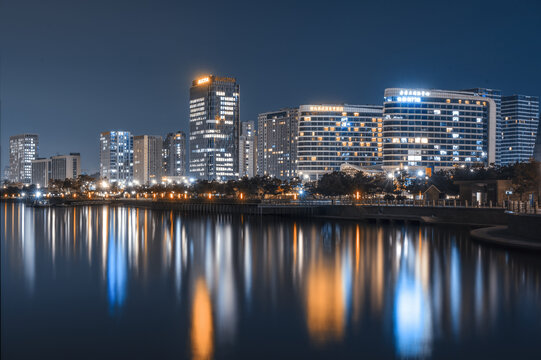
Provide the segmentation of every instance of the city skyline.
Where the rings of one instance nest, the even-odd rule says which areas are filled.
[[[389,88],[384,91],[385,95],[390,90],[394,90],[406,93],[408,92],[413,92],[413,95],[424,95],[425,91],[428,97],[429,91],[438,93],[441,92],[458,95],[461,98],[465,99],[469,96],[475,96],[478,100],[483,99],[488,103],[491,103],[490,107],[493,108],[491,117],[493,117],[492,121],[492,125],[488,126],[493,129],[489,131],[493,134],[485,138],[485,145],[488,145],[487,140],[491,145],[491,149],[487,149],[490,156],[483,161],[486,165],[494,164],[495,165],[507,165],[515,162],[503,161],[499,161],[497,154],[504,151],[503,148],[505,146],[507,151],[509,145],[519,145],[521,141],[526,141],[525,149],[529,150],[522,150],[523,155],[515,160],[521,162],[527,161],[530,157],[534,157],[534,146],[538,136],[537,136],[536,132],[538,124],[541,120],[539,110],[539,97],[535,96],[519,94],[508,94],[504,91],[484,88],[476,88],[465,90],[445,90],[433,88],[429,89],[420,89],[421,88],[413,89],[393,88]],[[524,123],[526,127],[523,129],[528,129],[527,134],[517,133],[517,130],[511,130],[510,134],[514,135],[511,141],[508,137],[505,141],[497,141],[500,139],[499,135],[501,135],[501,139],[504,140],[504,135],[510,130],[506,130],[503,126],[500,128],[497,122],[499,118],[503,121],[511,120],[515,116],[502,118],[501,119],[499,102],[502,97],[502,93],[504,99],[514,99],[518,97],[521,99],[527,99],[526,104],[527,107],[520,113],[521,124]],[[182,159],[186,162],[182,168],[177,170],[186,173],[187,175],[191,175],[188,166],[190,156],[186,149],[190,146],[189,138],[184,140],[188,140],[185,144],[186,148],[182,150],[183,154]],[[378,108],[384,107],[380,105],[354,105],[342,103],[331,104],[325,103],[313,104],[308,106],[324,107],[329,105],[342,107],[345,106],[356,106]],[[168,174],[167,151],[162,153],[163,157],[162,162],[160,165],[162,175],[175,176],[174,174]],[[404,104],[419,101],[423,98],[419,97],[418,101],[416,96],[415,98],[399,98],[392,100],[393,102],[404,103]],[[240,129],[250,123],[254,124],[257,122],[251,121],[246,121],[240,121],[237,127],[239,128],[233,132],[240,134],[244,131]],[[295,107],[291,108],[281,108],[283,109],[258,114],[259,123],[262,115],[271,114],[276,114],[288,110],[295,109]],[[374,160],[372,165],[383,166],[383,155],[381,152],[382,148],[379,148],[379,151],[377,155],[378,160]],[[206,81],[210,78],[215,78],[215,75],[206,75],[208,76],[201,77],[192,81],[192,89],[194,84],[196,84],[201,81]],[[174,133],[169,132],[164,135],[156,135],[160,138],[164,145],[169,141],[168,137],[173,135]],[[46,156],[39,152],[39,147],[37,147],[35,156],[38,158],[42,158]],[[3,178],[7,176],[6,169],[10,168],[10,164],[8,161],[8,165],[4,167],[4,172],[2,175]],[[384,105],[388,102],[389,98],[384,95],[382,104]],[[385,135],[383,143],[394,140]],[[96,172],[83,171],[80,173],[89,174],[93,174],[102,171],[100,170]],[[497,92],[498,99],[493,98],[492,94],[486,92]],[[352,160],[351,164],[357,166],[361,166],[363,165]],[[19,136],[24,136],[25,134],[10,135],[10,139]],[[48,155],[51,157],[62,155],[58,152],[54,152],[54,155]],[[104,132],[100,132],[100,142],[102,142]],[[232,78],[224,78],[216,77],[219,79],[223,79],[237,81]],[[262,156],[255,154],[254,161],[255,161]],[[101,159],[102,155],[102,149],[97,159]],[[342,114],[345,114],[337,109],[337,115]],[[238,109],[235,113],[239,112],[241,106],[237,105]],[[271,176],[283,177],[272,173]],[[238,140],[232,141],[237,143],[237,148],[239,145]],[[214,109],[214,105],[210,105],[210,109]],[[388,120],[390,125],[392,123],[390,117]],[[241,98],[236,94],[237,101]],[[255,129],[257,135],[260,124],[259,124],[258,129]],[[120,131],[116,129],[110,131],[115,132]],[[488,135],[486,128],[485,130],[485,136]],[[264,174],[266,170],[264,170],[259,174]],[[181,130],[178,134],[182,134],[185,136]],[[218,95],[217,99],[221,102],[220,98]],[[101,168],[101,160],[98,160]],[[307,105],[296,105],[301,107]],[[200,111],[196,109],[192,109],[192,113],[195,110]],[[235,85],[237,90],[239,85]],[[325,110],[323,109],[318,109],[317,111]],[[530,123],[530,121],[534,121],[536,123]],[[350,161],[345,161],[345,163],[350,163]],[[254,163],[255,167],[260,167]],[[462,100],[459,100],[458,106]],[[300,128],[294,131],[300,131]],[[237,154],[235,158],[239,157],[237,152]],[[256,169],[254,175],[258,172]],[[388,145],[388,149],[392,146]],[[214,119],[210,122],[216,121]],[[129,176],[132,178],[133,174]],[[193,175],[197,178],[199,176]],[[467,99],[465,103],[468,103]],[[517,109],[512,111],[518,111]],[[412,127],[411,131],[414,131]],[[146,136],[145,134],[140,136]],[[488,140],[489,137],[492,140]],[[262,152],[262,149],[258,150]],[[259,159],[261,162],[263,159]],[[368,166],[365,163],[364,166]],[[290,175],[289,177],[295,177]],[[221,92],[219,92],[220,96]],[[99,146],[103,146],[103,144]],[[231,178],[237,177],[235,176]]]
[[[197,26],[202,9],[195,5],[184,8],[176,4],[164,4],[145,22],[150,5],[134,1],[129,8],[95,2],[81,10],[70,4],[50,2],[45,9],[38,3],[24,9],[18,3],[3,3],[1,34],[10,34],[10,38],[0,35],[3,50],[0,74],[1,117],[2,167],[7,164],[7,140],[10,135],[27,132],[40,133],[40,157],[78,150],[83,158],[83,169],[90,174],[98,170],[98,162],[95,155],[97,133],[111,129],[129,129],[135,134],[148,133],[145,122],[152,121],[152,133],[165,134],[175,129],[188,133],[188,92],[186,84],[204,72],[235,76],[243,88],[241,121],[256,121],[259,113],[297,104],[324,103],[379,104],[387,87],[467,89],[478,86],[504,90],[506,94],[539,95],[540,74],[536,69],[541,57],[541,51],[535,47],[528,48],[526,56],[515,57],[514,53],[523,53],[523,43],[535,43],[541,5],[536,2],[521,2],[510,11],[500,2],[485,4],[456,3],[453,7],[430,3],[422,4],[438,17],[421,17],[411,4],[351,4],[330,8],[316,2],[307,8],[301,4],[272,4],[256,9],[249,4],[217,5],[216,12],[208,13],[209,28],[192,36],[183,35],[186,29]],[[359,46],[348,49],[348,56],[333,61],[327,56],[306,56],[308,50],[328,44],[343,47],[351,43]],[[225,41],[227,34],[216,31],[226,24],[225,18],[238,20],[241,27],[251,23],[252,34],[241,34],[236,42]],[[400,42],[392,50],[382,45],[405,28],[409,28],[413,41]],[[378,31],[371,30],[377,25],[371,15],[383,13],[395,20]],[[492,27],[491,37],[481,41],[470,36],[471,29]],[[271,33],[266,30],[272,18],[278,14],[282,16],[286,27]],[[291,55],[270,60],[269,51],[281,44]],[[69,136],[59,145],[53,137],[57,127]],[[375,56],[363,56],[365,48],[372,46],[379,51]],[[85,31],[97,21],[103,25],[98,32]],[[182,49],[193,47],[198,53],[187,57]],[[215,47],[204,41],[218,32]],[[469,11],[460,14],[460,26],[452,21],[465,6]],[[420,59],[417,53],[423,48],[431,50]],[[77,133],[96,134],[79,139]],[[77,22],[69,34],[62,31]],[[137,41],[133,35],[141,32],[145,35]],[[323,21],[329,17],[338,19],[335,23]],[[122,16],[126,11],[132,16],[128,21]],[[223,53],[235,55],[230,57],[216,56]],[[294,26],[286,20],[298,21]]]

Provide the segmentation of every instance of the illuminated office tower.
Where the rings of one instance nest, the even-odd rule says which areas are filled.
[[[266,175],[284,180],[285,179],[293,178],[297,176],[297,146],[298,128],[299,108],[285,108],[277,111],[268,112],[259,114],[258,119],[257,146],[257,174],[261,176]]]
[[[38,145],[39,137],[35,134],[21,134],[10,137],[10,181],[30,184],[32,180],[32,161],[36,159],[38,155]]]
[[[161,182],[162,170],[163,165],[162,150],[163,140],[161,136],[143,135],[133,137],[133,180],[139,184],[153,184]]]
[[[538,118],[538,126],[536,143],[534,149],[534,156],[533,156],[535,160],[541,162],[541,118]]]
[[[512,164],[516,162],[526,162],[533,157],[539,122],[539,98],[535,96],[515,95],[502,97],[503,138],[502,143],[502,159],[501,164],[504,165]]]
[[[100,178],[106,178],[111,182],[125,183],[133,180],[133,137],[129,131],[111,131],[109,132],[104,132],[100,134]]]
[[[383,168],[388,171],[399,169],[408,169],[422,174],[428,167],[432,171],[476,164],[487,165],[495,162],[496,126],[496,104],[491,98],[479,96],[471,92],[461,91],[389,88],[385,90],[383,117]]]
[[[361,167],[370,167],[379,165],[382,153],[382,107],[370,105],[301,105],[299,111],[297,156],[298,162],[298,176],[305,180],[316,180],[326,173],[340,170],[340,164],[350,164]]]
[[[178,131],[174,133],[168,133],[165,138],[163,144],[163,152],[164,174],[166,176],[185,176],[186,162],[186,138],[185,133],[181,131]]]
[[[501,112],[502,98],[502,92],[501,90],[482,88],[475,88],[471,89],[463,90],[465,91],[472,92],[479,96],[490,98],[495,101],[496,111],[496,130],[495,153],[495,165],[501,165],[502,145],[503,134],[502,125],[502,116]]]
[[[239,177],[243,177],[246,176],[250,178],[256,175],[256,168],[257,157],[256,154],[256,135],[255,126],[253,121],[241,122],[241,134],[239,140]]]
[[[189,173],[197,179],[212,180],[226,180],[239,178],[239,138],[240,134],[239,111],[239,86],[234,78],[209,75],[193,81],[190,90],[190,134],[189,145],[190,149],[189,168]]]

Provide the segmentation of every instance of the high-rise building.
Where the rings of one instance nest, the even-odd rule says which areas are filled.
[[[239,108],[239,86],[234,78],[209,75],[193,81],[190,90],[190,136],[189,173],[198,179],[215,180],[237,179],[239,170],[238,163],[238,146],[240,133]]]
[[[68,155],[58,155],[47,158],[39,158],[33,161],[32,162],[32,184],[41,186],[46,188],[49,184],[49,180],[55,180],[76,179],[81,173],[80,153],[71,153]]]
[[[472,92],[476,95],[493,99],[495,103],[496,109],[496,131],[495,154],[495,165],[501,165],[502,141],[503,137],[501,108],[502,102],[502,90],[483,88],[474,88],[465,90],[464,91]]]
[[[59,155],[51,157],[51,179],[59,180],[72,179],[77,178],[81,173],[81,162],[79,153],[71,153],[68,155]]]
[[[164,140],[162,154],[163,152],[164,176],[185,176],[186,168],[186,138],[185,133],[181,131],[167,134]]]
[[[382,153],[382,107],[373,105],[301,105],[299,109],[297,155],[298,163],[298,176],[306,180],[318,180],[323,174],[335,171],[339,171],[342,164],[350,164],[361,167],[370,167],[379,165]]]
[[[256,146],[257,140],[255,126],[253,121],[241,122],[241,134],[239,140],[239,177],[245,177],[243,176],[251,177],[255,176],[257,170],[256,161],[257,163]]]
[[[261,176],[267,175],[281,179],[287,179],[297,177],[297,146],[298,128],[299,108],[285,108],[277,111],[263,113],[258,115],[257,148],[257,174]]]
[[[134,180],[140,184],[149,184],[156,183],[161,181],[163,163],[162,150],[163,140],[161,136],[143,135],[138,136],[134,136],[133,144],[134,162]]]
[[[9,181],[11,179],[11,175],[10,170],[11,170],[9,165],[5,165],[4,167],[3,174],[3,180]]]
[[[502,112],[503,124],[502,155],[501,164],[505,165],[517,162],[525,162],[533,157],[539,122],[539,98],[535,96],[518,95],[502,96]]]
[[[116,182],[125,183],[133,180],[133,137],[129,131],[109,131],[100,134],[100,178],[106,178],[111,182]]]
[[[38,144],[39,138],[37,134],[21,134],[10,137],[10,181],[14,182],[31,183],[32,179],[32,161],[36,159],[38,155]]]
[[[536,144],[534,148],[534,159],[537,161],[541,162],[541,116],[538,121],[538,125],[537,136]]]
[[[408,169],[418,172],[429,168],[434,171],[451,168],[455,166],[480,164],[487,165],[495,162],[496,124],[496,104],[491,98],[476,95],[471,92],[442,90],[408,89],[391,88],[385,90],[383,117],[383,168],[388,171],[399,169]]]
[[[32,172],[32,179],[31,184],[39,186],[43,188],[47,187],[51,178],[51,158],[38,158],[33,160],[31,164]]]

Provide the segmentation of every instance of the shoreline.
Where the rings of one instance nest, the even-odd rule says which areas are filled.
[[[419,205],[387,204],[368,204],[350,203],[342,204],[338,203],[332,204],[322,201],[311,201],[292,203],[269,203],[242,201],[224,201],[220,200],[202,201],[152,200],[120,199],[107,200],[101,199],[91,200],[85,199],[77,200],[69,199],[55,204],[39,205],[29,205],[37,208],[44,207],[89,206],[107,205],[112,206],[124,206],[160,210],[176,210],[189,213],[202,214],[224,214],[265,215],[349,220],[358,221],[405,221],[422,223],[480,227],[503,225],[508,225],[507,215],[504,208],[490,207],[492,208],[454,206],[437,206],[425,204]],[[23,202],[16,199],[2,199],[2,201],[13,202]]]
[[[193,215],[202,214],[231,214],[261,216],[282,216],[286,217],[352,221],[387,222],[401,221],[446,226],[462,226],[471,228],[470,233],[472,240],[495,246],[518,250],[541,251],[541,241],[532,240],[532,234],[520,234],[515,227],[527,227],[541,220],[541,216],[529,216],[508,214],[504,208],[487,208],[443,206],[380,204],[376,205],[364,204],[328,204],[315,202],[281,203],[272,204],[256,202],[197,201],[151,200],[120,199],[96,200],[80,199],[63,201],[57,204],[39,205],[26,205],[31,207],[40,208],[56,207],[61,208],[77,206],[118,206],[166,211],[177,211]],[[17,199],[1,199],[0,202],[25,203]]]

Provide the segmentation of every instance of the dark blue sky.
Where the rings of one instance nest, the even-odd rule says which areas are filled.
[[[0,5],[0,74],[2,169],[8,159],[8,137],[16,133],[33,132],[40,134],[40,156],[48,156],[58,153],[81,152],[84,171],[93,172],[98,169],[98,133],[112,129],[126,129],[138,134],[162,134],[179,129],[188,131],[188,98],[191,79],[206,72],[236,77],[241,87],[241,120],[256,120],[258,113],[301,103],[381,103],[384,88],[397,86],[454,89],[482,86],[502,89],[506,93],[541,94],[541,5],[539,1],[283,1],[196,1],[26,0],[1,0]]]

